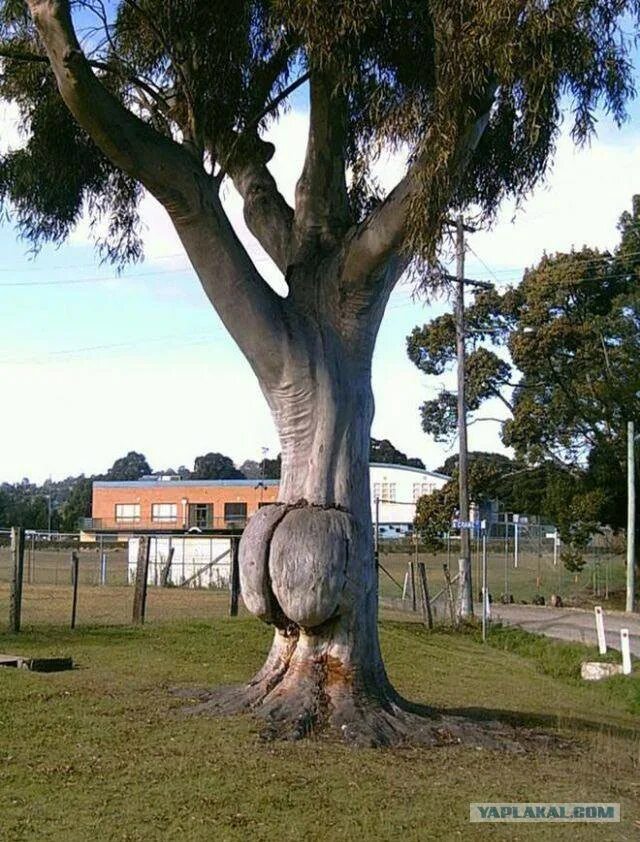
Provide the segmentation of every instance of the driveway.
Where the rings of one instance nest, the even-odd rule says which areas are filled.
[[[562,640],[575,641],[590,645],[597,646],[597,638],[594,612],[582,609],[554,608],[543,606],[519,605],[505,605],[492,603],[491,608],[491,618],[507,625],[517,626],[527,631],[544,635]],[[629,631],[631,653],[640,658],[640,615],[614,611],[610,612],[604,611],[604,620],[607,645],[620,651],[620,629],[626,627]],[[481,606],[477,606],[477,616],[480,616]]]

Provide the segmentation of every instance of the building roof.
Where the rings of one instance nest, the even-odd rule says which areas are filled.
[[[374,463],[370,463],[370,468],[382,468],[403,470],[448,481],[452,479],[451,476],[437,472],[424,469],[409,465],[403,465],[388,463]]]
[[[99,488],[146,488],[169,487],[173,488],[188,487],[255,487],[262,485],[266,487],[279,485],[280,480],[263,479],[237,479],[215,480],[175,480],[169,481],[157,479],[153,480],[144,479],[133,481],[94,481],[93,486]]]
[[[281,484],[279,479],[236,479],[214,480],[185,480],[175,479],[167,480],[159,477],[151,479],[146,477],[140,480],[130,481],[94,481],[93,486],[99,488],[146,488],[169,487],[256,487],[261,484],[265,487],[272,487]],[[444,474],[408,465],[400,465],[389,463],[370,463],[370,468],[377,468],[401,470],[448,481],[452,478]]]

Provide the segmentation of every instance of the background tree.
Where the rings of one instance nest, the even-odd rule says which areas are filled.
[[[197,457],[194,462],[194,468],[191,474],[191,479],[215,480],[216,479],[246,479],[244,473],[236,468],[231,458],[222,454],[214,452],[211,452],[204,455]]]
[[[148,462],[143,454],[134,451],[130,451],[124,456],[116,460],[108,471],[105,478],[109,481],[135,481],[140,479],[144,476],[149,476],[152,472]]]
[[[400,451],[387,439],[379,440],[372,438],[370,442],[370,453],[369,458],[371,462],[378,463],[404,465],[425,469],[425,465],[421,459],[414,457],[409,459],[404,453]]]
[[[266,479],[281,479],[282,469],[282,455],[280,454],[274,459],[263,458],[260,463],[260,477]]]
[[[62,509],[61,518],[61,527],[63,531],[74,532],[79,529],[79,524],[82,518],[89,518],[92,514],[92,497],[94,477],[86,477],[82,476],[77,478],[72,488],[68,498]]]
[[[165,206],[210,300],[251,365],[274,416],[283,448],[279,504],[261,509],[244,533],[241,550],[242,593],[249,610],[277,627],[273,647],[263,670],[245,689],[211,702],[233,710],[249,708],[269,719],[272,733],[297,737],[328,724],[351,742],[389,743],[411,736],[437,741],[440,725],[414,719],[386,679],[377,638],[377,601],[368,480],[369,437],[372,417],[371,364],[377,332],[391,291],[415,255],[433,259],[447,214],[472,202],[489,219],[504,196],[523,196],[545,171],[558,134],[561,104],[567,104],[577,141],[590,136],[597,107],[604,104],[621,121],[632,88],[628,40],[621,29],[638,10],[635,0],[563,0],[514,4],[512,0],[368,0],[358,3],[329,0],[250,0],[230,4],[192,0],[124,0],[107,5],[80,0],[0,0],[0,53],[5,59],[0,94],[19,105],[26,139],[24,147],[5,156],[0,169],[0,191],[12,208],[21,233],[34,244],[64,238],[87,208],[108,220],[100,246],[107,257],[120,261],[140,257],[137,205],[143,187]],[[309,137],[293,208],[284,200],[268,168],[274,147],[262,137],[266,123],[280,112],[289,92],[305,82],[309,95]],[[224,180],[231,180],[243,199],[246,224],[286,278],[288,294],[281,298],[265,283],[230,225],[219,196]],[[387,196],[381,195],[370,176],[371,166],[382,148],[410,149],[406,175]],[[87,34],[80,45],[75,26]]]
[[[239,471],[244,474],[245,477],[249,479],[259,479],[261,476],[260,464],[254,460],[246,459],[239,467]]]
[[[578,252],[544,257],[537,266],[527,271],[521,284],[500,294],[494,291],[479,293],[469,311],[470,408],[477,411],[491,398],[498,398],[510,413],[501,430],[504,444],[513,447],[519,468],[496,495],[512,510],[547,516],[558,524],[564,540],[578,552],[585,544],[585,524],[605,523],[618,530],[626,524],[626,423],[640,411],[640,243],[640,197],[634,197],[631,210],[620,219],[621,241],[612,255],[585,248]],[[424,373],[441,375],[455,362],[455,326],[447,314],[413,331],[406,341],[409,357]],[[456,430],[455,400],[429,401],[421,407],[423,429],[438,439],[448,439]],[[573,511],[577,519],[573,530],[569,517]]]

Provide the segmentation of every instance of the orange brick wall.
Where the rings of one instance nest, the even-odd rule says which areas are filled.
[[[224,517],[224,504],[228,502],[243,502],[247,504],[247,515],[250,516],[256,512],[260,503],[271,503],[277,500],[278,486],[268,486],[264,488],[255,488],[251,486],[186,486],[173,482],[150,487],[106,487],[94,486],[92,501],[92,517],[110,523],[115,521],[115,504],[140,504],[140,522],[135,524],[136,528],[156,528],[159,524],[151,520],[152,503],[177,503],[177,522],[173,528],[183,528],[183,511],[191,504],[213,504],[213,516],[216,522]],[[187,507],[183,507],[183,500],[187,500]]]

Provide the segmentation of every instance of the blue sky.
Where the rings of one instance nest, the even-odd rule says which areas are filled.
[[[206,299],[162,210],[149,198],[144,203],[146,262],[116,278],[112,268],[100,265],[89,242],[88,225],[82,224],[63,248],[46,248],[34,259],[8,223],[0,228],[0,387],[3,398],[3,434],[0,441],[0,480],[59,478],[69,474],[101,472],[128,449],[143,450],[154,468],[192,464],[195,455],[214,449],[228,454],[238,462],[260,456],[263,445],[274,455],[280,450],[274,427],[254,377]],[[606,249],[616,243],[616,220],[640,185],[640,107],[634,102],[631,122],[619,131],[603,116],[591,147],[577,152],[563,135],[553,172],[513,220],[515,209],[506,206],[494,230],[471,236],[466,274],[503,284],[514,281],[544,253],[588,244]],[[420,431],[418,405],[450,380],[423,377],[406,359],[405,338],[412,327],[449,307],[444,301],[426,306],[412,299],[412,290],[402,285],[393,295],[380,335],[374,362],[374,388],[377,410],[372,434],[391,439],[402,451],[421,457],[430,468],[438,467],[448,452]],[[293,109],[271,133],[278,149],[272,168],[289,198],[303,157],[306,130],[305,93],[296,95]],[[264,275],[277,285],[277,271],[242,226],[239,199],[228,188],[226,200],[229,212]],[[472,448],[500,449],[498,424],[474,424],[469,433]],[[0,106],[0,144],[18,143],[11,111]],[[401,161],[390,159],[381,163],[380,177],[391,186],[401,173]],[[487,407],[487,415],[501,414],[500,407]]]

